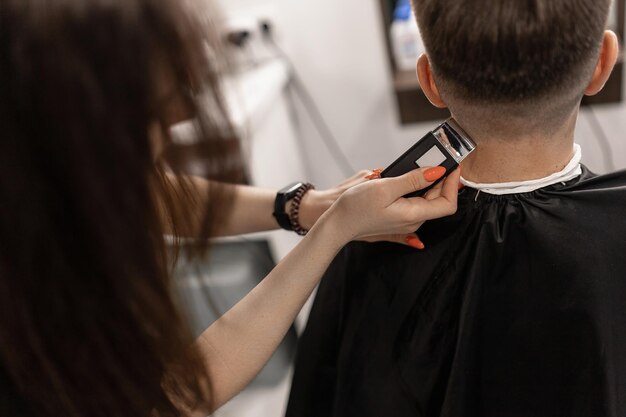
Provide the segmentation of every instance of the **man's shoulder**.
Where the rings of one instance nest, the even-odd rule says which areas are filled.
[[[626,194],[626,169],[600,175],[593,172],[583,165],[583,172],[580,177],[565,189],[569,191],[595,191],[609,193],[613,192],[621,194]]]

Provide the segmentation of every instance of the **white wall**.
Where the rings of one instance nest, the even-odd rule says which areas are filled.
[[[387,60],[378,0],[321,0],[309,1],[287,0],[219,0],[227,15],[236,15],[244,13],[263,14],[272,18],[276,23],[281,42],[288,51],[305,83],[309,88],[345,152],[352,160],[353,165],[358,169],[383,167],[393,160],[435,123],[403,127],[399,124],[390,71]],[[299,111],[305,149],[311,168],[311,180],[322,186],[328,186],[344,177],[303,113]],[[596,111],[612,141],[615,163],[619,168],[626,168],[626,105],[598,107]],[[604,172],[604,166],[587,119],[582,116],[576,140],[583,146],[584,161],[594,170]]]

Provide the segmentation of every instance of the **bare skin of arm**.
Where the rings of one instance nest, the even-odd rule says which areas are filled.
[[[217,237],[229,236],[274,230],[280,228],[273,216],[275,198],[278,190],[247,186],[235,186],[235,198],[229,216],[224,223],[216,232]],[[312,228],[321,215],[336,201],[343,192],[352,187],[366,181],[365,177],[371,172],[361,171],[333,188],[326,190],[311,190],[305,196],[301,204],[300,221],[302,226],[308,230]],[[211,183],[210,181],[199,177],[189,177],[196,194],[200,196],[208,195],[208,189]],[[174,176],[169,177],[175,188],[178,182]],[[200,220],[205,213],[199,212],[194,215]],[[206,204],[200,204],[197,206],[200,211]],[[288,212],[291,203],[287,203],[286,212]]]
[[[401,177],[367,182],[349,189],[318,220],[309,233],[283,261],[248,295],[206,330],[195,342],[206,362],[212,384],[213,405],[218,408],[240,392],[258,373],[278,346],[301,308],[321,278],[325,270],[341,248],[350,241],[388,234],[405,235],[417,229],[424,221],[452,214],[456,209],[457,194],[460,174],[458,170],[449,176],[443,185],[430,194],[429,198],[405,199],[401,196],[429,185],[423,177],[423,170],[418,170]]]

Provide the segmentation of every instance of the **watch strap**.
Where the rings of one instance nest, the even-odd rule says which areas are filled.
[[[300,182],[297,182],[289,185],[278,192],[275,199],[273,215],[281,228],[289,231],[293,231],[292,223],[289,214],[285,212],[285,207],[288,201],[292,200],[296,195],[298,191],[304,184]]]
[[[310,231],[303,227],[300,223],[299,215],[300,211],[300,207],[303,199],[306,193],[316,188],[312,184],[308,183],[299,187],[294,198],[290,211],[289,216],[291,223],[292,230],[301,236],[305,236]]]

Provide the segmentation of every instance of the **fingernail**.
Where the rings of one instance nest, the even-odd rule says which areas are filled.
[[[426,170],[423,175],[424,175],[425,180],[429,182],[433,182],[436,181],[442,177],[446,174],[446,170],[444,167],[438,166],[440,167],[431,168]]]
[[[458,188],[459,191],[463,189],[464,187],[465,189],[465,185],[461,183],[459,183]]]
[[[425,246],[423,242],[418,238],[414,236],[408,236],[405,238],[405,242],[410,246],[419,250],[424,250]]]
[[[374,169],[371,174],[365,177],[366,179],[370,180],[377,179],[381,178],[381,174],[384,169]]]

